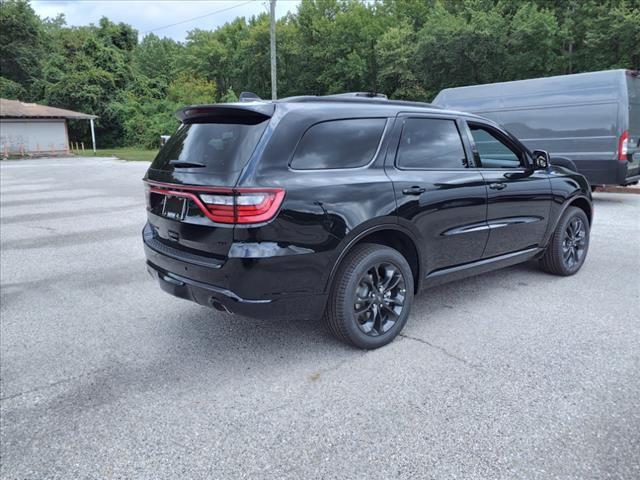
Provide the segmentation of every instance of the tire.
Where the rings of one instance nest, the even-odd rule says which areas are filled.
[[[325,320],[332,334],[341,341],[363,349],[374,349],[390,343],[398,334],[406,323],[412,305],[414,294],[414,283],[412,271],[405,257],[396,250],[389,247],[376,244],[363,243],[354,247],[341,264],[334,279],[325,312]]]
[[[540,261],[541,269],[552,274],[562,276],[569,276],[578,272],[586,259],[589,245],[590,229],[588,218],[584,211],[576,207],[569,207],[564,213],[559,222]],[[580,231],[575,230],[580,226]]]

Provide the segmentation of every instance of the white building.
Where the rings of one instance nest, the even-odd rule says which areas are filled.
[[[67,120],[90,120],[93,146],[95,152],[95,138],[93,120],[98,117],[93,115],[31,103],[25,103],[15,100],[0,99],[0,155],[4,157],[11,155],[44,155],[67,154],[70,150],[67,124]]]

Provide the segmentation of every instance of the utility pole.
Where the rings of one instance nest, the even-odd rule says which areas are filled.
[[[96,145],[95,136],[94,123],[94,119],[92,118],[90,118],[90,126],[92,139],[92,143],[94,155],[96,154]]]
[[[276,22],[275,15],[275,10],[276,0],[270,0],[270,52],[271,74],[271,83],[272,99],[275,100],[277,99],[277,89],[276,66],[276,37],[275,26]]]

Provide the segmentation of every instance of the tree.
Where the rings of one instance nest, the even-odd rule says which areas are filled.
[[[221,96],[220,98],[220,102],[223,103],[229,103],[238,102],[238,98],[236,94],[231,87],[229,87],[226,93]]]
[[[214,103],[216,96],[216,86],[215,82],[204,78],[191,75],[187,73],[182,73],[168,86],[168,99],[181,106],[188,105],[205,104]]]
[[[99,26],[96,32],[97,36],[107,45],[112,45],[122,51],[132,51],[137,45],[137,36],[138,32],[130,26],[121,22],[117,24],[113,23],[107,17],[102,17],[99,22]]]
[[[503,73],[508,78],[513,80],[551,75],[557,72],[560,65],[562,56],[558,22],[555,16],[551,11],[538,8],[535,4],[525,3],[516,10],[510,22],[509,32],[506,41],[506,49],[509,60]]]
[[[439,90],[446,87],[493,82],[500,80],[508,60],[507,56],[506,39],[509,23],[499,7],[478,9],[475,4],[469,2],[463,6],[463,12],[459,14],[448,11],[442,3],[436,4],[425,21],[423,27],[417,34],[417,64],[425,90],[433,97]]]
[[[184,46],[173,40],[168,38],[161,38],[153,34],[147,34],[133,52],[133,66],[139,73],[149,78],[161,79],[168,84],[175,76],[178,70],[177,63],[178,59],[183,55]]]
[[[31,85],[31,94],[44,104],[98,115],[96,129],[103,145],[113,145],[121,141],[122,133],[122,124],[109,115],[107,106],[121,90],[128,88],[133,79],[130,49],[138,40],[131,40],[131,36],[136,31],[125,25],[116,25],[106,19],[102,19],[99,26],[91,25],[87,27],[66,27],[63,17],[44,23],[44,31],[49,39],[46,58],[43,63],[40,78]],[[90,133],[85,121],[70,124],[70,136],[89,141]]]
[[[26,93],[29,86],[39,74],[44,50],[44,43],[42,22],[26,0],[1,0],[0,5],[0,71],[5,78],[13,82],[20,84]]]
[[[317,1],[303,0],[299,7],[297,18],[297,25],[300,31],[300,41],[304,47],[299,54],[298,83],[304,87],[307,93],[335,93],[345,91],[378,90],[377,74],[378,66],[375,47],[376,42],[390,22],[389,16],[378,15],[375,5],[335,0],[321,0]]]
[[[585,33],[584,48],[588,57],[591,69],[632,68],[640,69],[640,6],[638,2],[630,2],[624,1],[604,8],[599,8],[597,16],[593,19],[591,24],[592,28]]]
[[[407,24],[402,24],[396,27],[389,28],[376,43],[376,52],[379,64],[379,84],[382,91],[392,98],[416,100],[427,100],[427,95],[422,86],[414,66],[417,52],[416,43],[416,35],[411,26]]]
[[[348,91],[380,91],[396,99],[427,100],[446,87],[615,68],[640,68],[640,1],[631,0],[302,0],[296,11],[277,21],[278,96],[337,93]],[[213,30],[192,29],[183,43],[149,34],[139,43],[135,28],[103,18],[95,25],[68,27],[63,16],[40,20],[25,0],[0,0],[0,94],[6,98],[17,98],[99,115],[96,125],[103,145],[140,144],[157,145],[158,135],[172,132],[176,124],[174,110],[188,104],[236,101],[236,92],[251,90],[266,99],[270,95],[269,26],[266,14],[248,18],[240,17]],[[72,137],[89,141],[89,132],[85,121],[70,125]]]
[[[0,98],[20,100],[26,98],[26,92],[24,88],[18,83],[4,77],[0,77]]]
[[[248,25],[243,17],[226,24],[213,31],[206,31],[198,29],[189,32],[182,57],[178,61],[178,66],[181,71],[189,71],[202,78],[214,81],[219,89],[224,92],[232,85],[244,84],[241,78],[242,64],[249,63],[247,59],[252,57],[243,56],[242,43],[248,32]]]

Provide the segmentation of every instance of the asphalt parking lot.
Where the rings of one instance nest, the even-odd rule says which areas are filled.
[[[145,216],[141,178],[148,164],[91,158],[0,162],[1,194],[1,461],[0,475],[3,479],[210,478],[487,478],[640,479],[640,195],[596,193],[596,213],[589,256],[582,271],[572,278],[559,278],[542,274],[532,265],[519,266],[435,288],[419,296],[402,337],[383,349],[365,353],[339,344],[316,322],[258,320],[225,315],[164,294],[145,271],[140,235]]]

